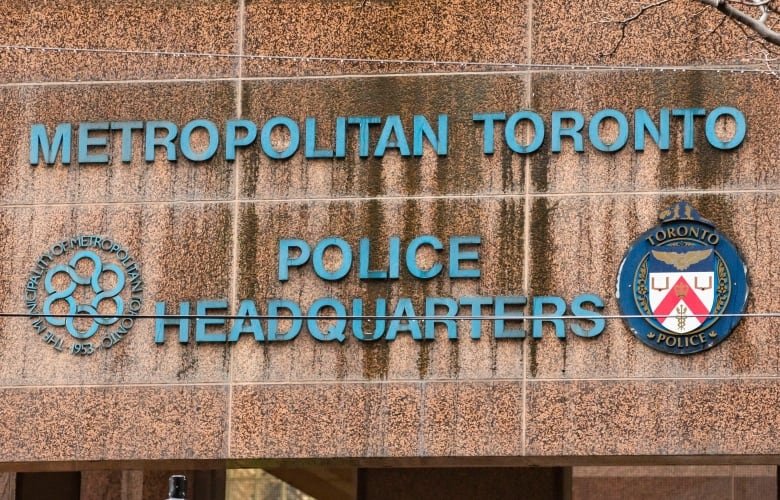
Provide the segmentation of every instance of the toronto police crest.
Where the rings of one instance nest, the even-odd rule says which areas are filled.
[[[693,354],[709,349],[724,340],[738,323],[746,305],[748,288],[746,267],[734,244],[686,202],[680,202],[659,213],[660,224],[641,235],[630,247],[620,267],[617,282],[617,295],[621,311],[630,329],[645,344],[660,351],[677,354]]]
[[[142,305],[143,284],[137,263],[126,248],[109,238],[91,235],[82,235],[56,242],[38,259],[27,280],[24,291],[25,304],[35,331],[43,341],[58,351],[67,351],[75,355],[90,355],[101,349],[108,349],[120,342],[132,327]]]

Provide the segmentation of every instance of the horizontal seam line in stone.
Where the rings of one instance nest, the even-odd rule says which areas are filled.
[[[190,83],[235,82],[240,79],[237,77],[216,77],[214,78],[192,78],[170,79],[139,79],[117,80],[83,80],[61,81],[31,82],[6,82],[0,83],[0,88],[29,87],[76,86],[88,86],[92,85],[96,86],[105,85],[130,84],[157,84]]]
[[[395,384],[407,385],[428,384],[477,384],[502,383],[522,385],[522,378],[465,378],[459,379],[433,378],[421,380],[409,379],[379,380],[350,380],[328,379],[301,379],[289,381],[234,381],[231,385],[238,386],[287,385],[339,385],[343,384],[354,385]],[[742,380],[753,381],[776,381],[780,378],[780,374],[776,375],[730,376],[692,376],[670,377],[617,377],[563,378],[528,378],[528,382],[540,383],[559,382],[575,382],[604,381],[627,382],[664,381],[738,381]]]
[[[178,388],[187,387],[218,387],[239,386],[243,387],[266,386],[327,386],[350,385],[406,385],[410,386],[426,384],[456,384],[460,385],[501,383],[522,385],[522,378],[464,378],[458,379],[432,378],[423,380],[406,379],[386,380],[350,380],[328,379],[309,379],[261,381],[249,381],[181,382],[137,383],[84,384],[0,385],[0,392],[11,390],[70,389],[96,389],[113,388],[122,389],[172,387]],[[774,382],[780,379],[780,374],[774,375],[712,376],[648,377],[606,377],[572,378],[529,378],[526,382],[535,384],[546,383],[607,382],[694,382],[698,381],[709,382],[747,381],[752,382],[769,381]]]
[[[364,78],[423,77],[464,76],[487,76],[498,75],[509,76],[514,75],[521,76],[530,74],[581,73],[592,73],[623,72],[628,73],[665,71],[678,72],[700,72],[747,73],[761,75],[773,73],[765,70],[727,66],[713,66],[709,67],[693,66],[660,66],[658,67],[627,67],[536,69],[496,71],[406,72],[382,73],[359,73],[308,75],[281,75],[203,78],[143,79],[111,80],[70,80],[42,82],[10,82],[0,83],[0,88],[9,87],[87,85],[122,84],[203,82],[235,81],[240,79],[244,81],[267,81],[289,80],[293,82],[303,80],[322,80]]]
[[[106,47],[73,47],[49,45],[2,44],[0,50],[34,52],[76,53],[122,55],[156,57],[228,59],[269,61],[276,62],[311,63],[390,64],[428,66],[477,66],[517,69],[565,69],[569,68],[600,69],[620,68],[637,69],[694,67],[699,68],[740,68],[771,73],[759,64],[743,62],[692,64],[680,66],[657,64],[612,64],[599,62],[583,63],[534,62],[529,59],[525,62],[517,62],[509,60],[501,61],[445,60],[431,58],[419,59],[382,58],[372,57],[325,55],[248,54],[225,51],[221,52],[177,51],[169,51],[149,49],[129,49]],[[239,35],[239,43],[243,44],[243,38]]]
[[[288,198],[240,198],[239,202],[246,205],[257,204],[290,203],[335,202],[395,201],[436,200],[479,200],[522,199],[527,196],[533,198],[586,198],[590,197],[629,196],[705,195],[720,194],[775,194],[780,193],[780,187],[772,188],[709,190],[684,189],[676,190],[642,191],[564,192],[542,193],[544,192],[522,193],[471,194],[386,196],[365,197],[355,196],[334,197]],[[92,201],[88,202],[88,207],[105,206],[161,206],[178,205],[231,204],[235,200],[227,199],[197,199],[195,200],[154,200],[118,201],[108,202]],[[86,201],[66,203],[30,203],[0,204],[0,209],[56,208],[69,207],[84,207]]]
[[[161,382],[157,383],[119,383],[97,384],[49,384],[27,385],[0,385],[0,392],[7,390],[30,390],[53,389],[77,389],[130,388],[148,388],[171,387],[181,388],[184,387],[222,387],[226,388],[231,384],[228,382]]]

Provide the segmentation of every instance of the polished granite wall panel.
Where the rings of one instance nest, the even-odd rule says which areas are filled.
[[[572,2],[564,0],[533,0],[532,62],[542,64],[579,64],[646,65],[725,64],[737,62],[761,62],[761,54],[735,22],[724,20],[724,16],[713,9],[693,2],[647,2],[595,0]],[[621,41],[621,22],[637,15],[636,20],[626,24],[624,35]]]
[[[528,56],[528,8],[526,3],[503,0],[488,3],[471,0],[448,2],[442,0],[360,1],[342,0],[294,1],[247,0],[244,50],[245,54],[261,57],[246,59],[244,66],[244,76],[391,73],[429,71],[463,71],[465,67],[459,62],[492,63],[525,63]],[[442,61],[456,64],[404,64],[391,61]],[[387,63],[370,63],[351,59],[387,60]],[[480,70],[486,66],[468,66],[467,70]],[[310,57],[312,60],[284,59],[291,57]],[[260,56],[282,56],[277,59]]]
[[[154,162],[144,161],[144,131],[133,131],[132,160],[128,163],[121,162],[122,132],[107,133],[109,147],[104,150],[109,156],[109,164],[78,164],[77,155],[78,124],[83,122],[164,120],[173,122],[180,128],[192,120],[201,118],[213,120],[222,130],[226,120],[235,116],[235,85],[228,82],[186,82],[180,83],[109,84],[34,86],[4,88],[0,91],[3,101],[9,102],[9,110],[1,118],[0,139],[7,154],[0,166],[0,199],[2,204],[121,202],[175,200],[232,199],[234,195],[234,166],[225,160],[223,140],[213,159],[207,162],[194,163],[183,158],[177,139],[178,162],[166,160],[164,148],[157,148]],[[37,123],[45,124],[51,135],[57,123],[73,123],[72,162],[62,166],[59,156],[55,165],[30,165],[30,144],[31,126]],[[204,136],[193,134],[193,148],[201,147]],[[91,148],[90,153],[100,153],[99,148]]]
[[[229,204],[180,204],[176,205],[121,205],[30,207],[0,209],[0,226],[4,235],[0,242],[0,310],[18,313],[22,316],[3,318],[0,324],[0,386],[78,385],[87,384],[224,382],[228,380],[229,351],[224,344],[195,347],[176,343],[176,330],[168,330],[169,339],[162,347],[154,343],[154,320],[139,319],[121,342],[107,350],[99,350],[90,356],[79,356],[57,351],[41,337],[26,316],[25,291],[27,279],[39,257],[56,243],[80,234],[108,237],[127,248],[140,267],[143,289],[142,315],[155,315],[155,301],[168,301],[170,312],[177,313],[178,300],[227,297],[230,291],[232,254],[232,216]],[[61,326],[55,333],[70,337]],[[63,262],[73,256],[72,252],[61,258]],[[124,303],[129,304],[128,295],[123,292]],[[82,298],[88,304],[93,295]],[[60,311],[56,303],[52,311]],[[98,332],[92,341],[103,335]],[[66,286],[55,281],[55,286]]]
[[[678,190],[777,189],[780,185],[780,158],[777,137],[772,126],[775,106],[767,103],[780,102],[780,88],[774,75],[719,73],[711,71],[662,72],[606,71],[602,72],[539,72],[532,75],[532,108],[546,120],[549,134],[551,113],[555,110],[577,110],[584,114],[587,122],[583,130],[585,152],[574,152],[572,139],[562,138],[562,153],[552,153],[548,137],[539,152],[531,157],[532,191],[543,193],[620,192]],[[710,111],[721,106],[734,106],[746,116],[747,134],[741,146],[733,150],[717,150],[706,141],[704,117],[695,119],[694,150],[687,151],[682,148],[682,120],[671,117],[669,151],[660,151],[650,137],[646,134],[646,151],[637,153],[634,148],[634,110],[645,108],[657,124],[660,108],[682,108],[699,107]],[[626,115],[629,125],[628,143],[621,151],[614,153],[599,152],[588,142],[588,123],[596,111],[612,107]],[[723,120],[716,129],[728,140],[733,132],[732,122]],[[604,142],[609,142],[616,126],[603,132]]]
[[[523,295],[523,198],[434,200],[385,200],[267,203],[243,204],[239,223],[238,297],[255,299],[262,311],[270,299],[290,299],[301,305],[304,315],[316,298],[332,296],[347,305],[347,313],[352,314],[352,298],[362,298],[365,304],[363,314],[375,314],[375,300],[387,298],[387,314],[392,314],[400,297],[410,297],[417,314],[424,314],[424,297],[445,297]],[[319,342],[309,335],[305,327],[293,341],[259,343],[246,334],[233,347],[233,380],[237,382],[281,381],[289,382],[340,380],[471,378],[522,377],[522,339],[494,339],[491,321],[483,321],[481,339],[471,339],[471,321],[463,320],[458,323],[459,340],[449,340],[443,328],[437,327],[436,340],[414,341],[409,333],[400,332],[395,340],[359,341],[353,337],[352,325],[348,323],[345,342]],[[405,247],[413,238],[426,234],[434,235],[447,245],[438,257],[428,248],[418,252],[418,265],[428,267],[437,259],[446,265],[450,236],[480,235],[483,243],[479,247],[481,278],[452,279],[445,274],[429,280],[414,279],[405,269]],[[322,239],[331,236],[344,238],[354,251],[352,271],[341,281],[329,282],[316,277],[311,264],[290,270],[289,281],[278,280],[279,239],[300,237],[313,247]],[[387,265],[389,237],[400,236],[402,247],[401,280],[360,280],[357,275],[359,239],[366,237],[371,239],[370,264],[379,270]],[[336,252],[325,256],[327,266],[339,266],[341,259]],[[364,321],[365,331],[373,331],[375,325]],[[509,329],[523,326],[509,323]],[[468,314],[469,308],[463,308],[461,314]]]
[[[595,196],[541,198],[534,200],[530,233],[530,292],[534,295],[559,295],[570,297],[580,293],[591,292],[603,297],[606,305],[602,314],[613,315],[619,314],[615,292],[618,269],[629,246],[641,233],[656,225],[658,211],[679,200],[679,196],[669,195]],[[780,368],[776,335],[780,322],[772,317],[749,317],[743,319],[727,340],[704,353],[688,356],[674,356],[656,351],[640,342],[620,319],[607,319],[607,328],[599,337],[587,339],[571,336],[565,341],[558,340],[550,329],[542,340],[534,341],[528,356],[529,378],[587,378],[745,376],[777,375]],[[780,247],[771,233],[771,221],[780,217],[777,193],[701,194],[684,197],[735,244],[747,265],[750,291],[746,313],[773,313],[780,307],[776,260],[780,259]]]
[[[414,455],[418,449],[419,421],[421,417],[422,395],[418,384],[312,384],[306,385],[238,385],[233,387],[230,447],[232,457],[297,457]]]
[[[572,296],[593,290],[607,300],[606,313],[615,313],[614,284],[620,259],[633,238],[655,223],[656,210],[684,196],[738,243],[748,263],[753,291],[748,311],[776,311],[777,251],[772,226],[778,218],[776,192],[780,179],[773,127],[777,85],[770,76],[705,72],[543,71],[494,75],[337,76],[350,73],[444,72],[502,68],[488,65],[371,63],[345,60],[351,57],[525,63],[530,53],[536,62],[657,64],[738,61],[743,47],[731,40],[694,40],[687,33],[711,27],[717,19],[705,14],[691,26],[671,5],[643,16],[641,42],[630,28],[622,47],[607,59],[598,55],[614,41],[615,26],[586,18],[599,9],[622,16],[634,12],[628,3],[520,2],[352,2],[247,0],[245,40],[238,40],[239,1],[153,3],[138,0],[100,7],[72,0],[0,6],[0,43],[205,52],[257,55],[325,56],[339,59],[324,62],[255,58],[244,61],[244,82],[203,80],[239,76],[237,59],[0,50],[0,103],[5,113],[0,131],[0,226],[0,308],[22,311],[24,278],[39,254],[58,238],[89,232],[106,234],[129,246],[141,263],[146,289],[144,311],[152,315],[155,300],[168,301],[170,313],[180,300],[254,298],[260,305],[277,296],[307,303],[319,296],[378,298],[445,296],[516,294]],[[396,341],[319,343],[304,332],[291,343],[259,343],[246,334],[234,345],[179,344],[172,329],[164,346],[153,344],[153,320],[140,320],[120,345],[86,360],[55,352],[37,339],[27,317],[0,321],[0,384],[6,386],[0,430],[5,447],[1,461],[227,458],[446,457],[678,454],[774,454],[778,364],[775,318],[746,318],[727,341],[703,355],[685,358],[663,355],[641,345],[617,319],[595,340],[575,337],[496,341],[487,324],[480,340],[471,340],[469,320],[458,323],[462,338],[451,342],[440,329],[435,341],[417,342],[402,333]],[[450,114],[450,155],[407,160],[389,152],[383,159],[359,159],[352,146],[345,160],[305,161],[301,149],[291,161],[268,161],[254,144],[233,164],[219,159],[203,164],[134,161],[128,165],[29,167],[29,124],[112,119],[169,119],[181,124],[200,116],[222,124],[239,110],[258,123],[274,115],[316,116],[325,131],[338,115],[400,114],[407,124],[413,114]],[[481,128],[472,121],[472,112],[536,110],[548,121],[553,109],[577,109],[587,114],[608,106],[622,110],[731,105],[746,112],[749,130],[743,147],[723,154],[703,148],[681,153],[679,126],[673,127],[673,151],[562,154],[538,153],[526,158],[500,147],[492,157],[481,153]],[[307,268],[282,285],[276,277],[279,238],[342,236],[354,245],[363,235],[380,245],[396,234],[405,241],[423,234],[481,234],[482,279],[365,283],[352,274],[340,283],[324,283]],[[195,79],[187,82],[36,85],[38,81],[168,79]],[[384,252],[377,247],[376,266],[386,264]],[[586,21],[569,30],[581,9]],[[525,214],[530,216],[531,234],[524,235]],[[315,73],[337,78],[297,79]]]
[[[780,418],[777,405],[780,389],[776,379],[700,379],[690,380],[665,378],[658,380],[586,380],[566,382],[543,382],[529,381],[527,385],[526,432],[526,454],[533,456],[589,456],[694,455],[775,455],[779,452],[777,423]]]
[[[428,383],[423,386],[424,415],[421,419],[422,440],[427,454],[433,456],[456,456],[462,454],[470,456],[509,456],[522,454],[523,400],[522,381],[510,381],[443,383]]]
[[[3,3],[0,7],[0,45],[73,49],[95,49],[91,51],[17,49],[0,49],[0,82],[86,81],[106,80],[193,78],[213,78],[237,76],[238,60],[230,56],[238,53],[238,0],[213,0],[206,2],[191,0],[132,0],[120,2],[96,3],[89,0],[21,0]],[[158,55],[153,52],[216,54],[221,57]]]
[[[255,199],[357,197],[366,196],[412,196],[425,195],[519,193],[524,190],[524,159],[506,150],[490,155],[483,155],[482,125],[473,121],[473,113],[498,112],[512,113],[527,106],[527,75],[516,74],[496,76],[393,76],[321,79],[297,79],[250,81],[244,83],[242,110],[245,117],[262,123],[272,116],[285,115],[294,119],[301,128],[301,145],[293,158],[282,161],[270,159],[262,152],[258,143],[241,151],[240,187],[242,196]],[[333,148],[336,117],[400,115],[410,148],[412,144],[413,115],[424,115],[435,132],[439,130],[437,119],[439,114],[449,114],[448,156],[438,156],[426,141],[423,157],[401,157],[395,149],[388,149],[381,159],[373,156],[382,129],[381,125],[371,126],[370,157],[361,159],[358,154],[358,132],[355,126],[348,127],[346,157],[342,159],[304,159],[304,119],[309,116],[317,119],[317,148]],[[280,136],[277,148],[282,149],[289,143]],[[500,138],[504,127],[498,125],[496,133]]]
[[[190,386],[182,387],[161,385],[139,387],[7,388],[1,389],[3,403],[0,407],[0,438],[4,444],[0,452],[0,462],[66,461],[75,460],[213,459],[224,458],[227,448],[227,417],[228,389],[224,386]]]
[[[521,453],[522,416],[522,384],[518,382],[489,382],[460,384],[453,382],[426,382],[422,383],[361,383],[245,385],[233,386],[230,455],[237,459],[261,456],[270,458],[323,457],[412,457],[466,455],[517,455]]]

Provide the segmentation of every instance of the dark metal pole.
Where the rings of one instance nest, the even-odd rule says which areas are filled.
[[[168,500],[177,500],[186,499],[186,477],[182,475],[172,475],[169,479],[169,487]]]

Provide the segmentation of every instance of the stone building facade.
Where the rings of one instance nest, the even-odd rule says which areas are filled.
[[[45,498],[47,487],[69,498],[163,498],[167,473],[188,470],[196,499],[223,498],[226,468],[263,468],[318,498],[464,497],[604,498],[634,495],[727,498],[776,498],[780,417],[778,313],[780,244],[774,238],[780,218],[780,146],[773,123],[780,97],[779,78],[754,61],[753,46],[737,25],[683,0],[662,5],[625,24],[643,2],[535,0],[480,2],[472,0],[127,0],[123,2],[20,0],[0,5],[0,277],[0,465],[6,498]],[[683,356],[650,349],[626,327],[615,291],[621,262],[636,238],[657,224],[659,211],[685,200],[737,246],[748,270],[750,290],[744,316],[725,341],[701,353]],[[725,106],[743,113],[747,132],[737,148],[719,149],[708,142],[705,118],[691,118],[692,147],[686,147],[686,122],[673,114],[667,149],[648,137],[643,152],[635,144],[635,110],[645,110],[657,125],[665,109],[717,109]],[[506,311],[534,317],[534,299],[560,296],[569,315],[574,300],[585,293],[603,299],[603,331],[592,338],[575,334],[571,325],[595,326],[591,320],[564,319],[562,339],[554,323],[507,320],[504,331],[524,329],[526,338],[496,338],[496,297],[526,297],[526,306],[508,301]],[[559,152],[552,146],[554,112],[575,110],[588,122],[601,110],[616,110],[629,119],[629,139],[619,151],[601,151],[584,130],[582,150],[564,133]],[[339,320],[303,321],[295,339],[270,340],[271,302],[283,299],[301,305],[301,316],[321,297],[341,302],[350,318],[343,341],[316,339],[339,329]],[[426,298],[450,298],[458,304],[457,339],[441,321],[426,339],[425,320],[397,321],[395,339],[358,339],[353,328],[380,329],[378,298],[390,316],[405,298],[418,318],[441,313],[446,301],[425,310]],[[97,278],[76,281],[73,306],[65,297],[45,303],[67,286],[64,265]],[[240,118],[258,125],[251,145],[245,128],[233,137],[235,157],[228,155],[228,123]],[[620,141],[620,123],[608,118],[596,129],[606,146]],[[205,127],[184,131],[196,119],[217,124],[218,148],[202,160],[213,141]],[[722,119],[711,130],[724,142],[739,132],[735,120]],[[250,318],[229,342],[234,322],[219,317],[258,314],[263,338]],[[534,152],[519,152],[536,138],[530,116],[542,118],[545,139]],[[319,244],[328,237],[347,242],[354,261],[344,277],[344,249]],[[148,129],[158,121],[177,125],[172,154],[161,139],[170,129]],[[96,255],[109,276],[94,275],[96,263],[72,261],[81,250]],[[493,152],[489,152],[484,114],[495,113]],[[57,145],[55,131],[69,123],[72,141]],[[273,117],[288,117],[298,128],[299,145],[288,122],[265,127]],[[117,323],[90,320],[90,304]],[[410,150],[405,152],[392,118],[398,116]],[[480,313],[463,298],[491,298]],[[405,260],[410,243],[422,235],[436,238],[426,240]],[[509,118],[526,111],[513,133],[506,133]],[[441,116],[447,115],[447,146],[442,153]],[[307,128],[306,118],[316,118],[317,141]],[[380,123],[360,125],[359,117],[377,117]],[[280,333],[295,324],[280,318]],[[89,301],[102,292],[108,304]],[[552,302],[535,312],[549,315]]]

